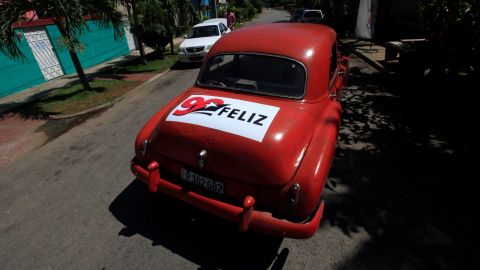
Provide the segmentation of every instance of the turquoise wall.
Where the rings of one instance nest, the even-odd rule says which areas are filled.
[[[27,58],[24,63],[10,59],[2,53],[0,53],[0,98],[14,93],[19,92],[30,87],[43,83],[45,80],[43,75],[27,42],[25,38],[24,38],[19,45],[20,49]],[[15,32],[21,31],[23,35],[23,31],[20,29]]]
[[[81,52],[76,52],[82,65],[83,69],[85,69],[106,61],[114,59],[124,55],[130,53],[126,39],[124,36],[117,43],[114,39],[114,33],[112,29],[101,29],[92,21],[88,21],[88,26],[90,31],[86,31],[80,39],[86,48],[83,51],[83,56]],[[60,33],[55,25],[47,25],[46,28],[54,47],[55,47],[60,61],[66,74],[76,73],[72,60],[67,50],[59,47],[55,40],[60,38]]]
[[[24,64],[12,60],[0,53],[0,98],[46,82],[43,75],[25,38],[19,45],[22,51],[27,58]],[[114,33],[112,29],[101,29],[92,21],[88,21],[89,31],[85,31],[84,35],[81,39],[85,46],[83,53],[77,52],[80,61],[84,69],[91,67],[106,61],[111,60],[130,53],[126,39],[124,36],[118,41],[114,41]],[[59,60],[65,73],[70,74],[76,72],[72,61],[70,55],[67,50],[59,47],[55,40],[61,36],[56,25],[46,25],[46,29],[51,41],[57,52]],[[18,31],[24,32],[20,29]]]

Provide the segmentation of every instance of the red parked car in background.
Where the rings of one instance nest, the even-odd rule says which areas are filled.
[[[238,224],[241,232],[250,229],[276,236],[295,238],[309,238],[315,233],[320,223],[325,203],[320,198],[333,160],[339,128],[342,108],[339,102],[347,75],[349,59],[338,54],[335,30],[322,25],[282,23],[272,23],[245,27],[234,31],[218,40],[207,55],[195,84],[173,100],[150,119],[140,131],[135,142],[135,156],[131,164],[131,172],[148,185],[149,192],[162,192]]]

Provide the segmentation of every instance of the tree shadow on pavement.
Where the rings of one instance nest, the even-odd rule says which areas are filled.
[[[390,83],[379,74],[363,74],[360,69],[352,68],[347,87],[342,98],[344,111],[337,150],[324,195],[326,206],[324,221],[340,228],[348,235],[363,229],[371,236],[371,240],[363,245],[356,256],[338,265],[337,269],[478,269],[480,265],[478,256],[479,224],[478,214],[479,204],[472,181],[474,163],[470,157],[473,149],[473,136],[469,134],[470,124],[461,103],[458,107],[450,100],[432,94],[432,90],[413,87],[409,89]]]
[[[182,70],[197,69],[201,67],[202,63],[203,62],[182,63],[184,62],[178,61],[169,69],[174,70]]]
[[[201,266],[199,269],[268,269],[273,262],[273,269],[281,269],[288,255],[288,249],[279,251],[283,238],[272,237],[249,231],[242,233],[238,232],[238,226],[234,224],[163,194],[149,194],[147,186],[137,178],[111,203],[109,210],[125,227],[118,234],[127,237],[139,234],[152,241],[152,246],[162,246],[192,262]]]
[[[23,120],[49,120],[52,116],[59,115],[59,113],[54,112],[46,110],[40,103],[53,103],[62,101],[67,100],[81,93],[85,90],[79,89],[79,90],[64,94],[53,95],[40,97],[36,98],[30,98],[30,101],[26,103],[19,103],[17,107],[15,104],[11,105],[11,109],[5,112],[0,112],[0,120],[6,115],[12,115]],[[106,87],[94,87],[93,90],[95,92],[100,93],[104,92],[108,90]]]
[[[47,111],[35,101],[33,101],[26,103],[20,103],[11,107],[13,108],[9,110],[0,114],[0,120],[5,116],[10,115],[8,116],[13,116],[20,119],[24,121],[31,120],[49,120],[53,116],[59,113],[49,112]]]

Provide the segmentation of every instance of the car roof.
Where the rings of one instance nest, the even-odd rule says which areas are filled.
[[[311,24],[283,23],[271,23],[243,27],[233,31],[216,42],[206,57],[206,59],[215,54],[238,52],[269,54],[283,56],[297,60],[303,64],[307,69],[308,76],[307,81],[307,91],[306,98],[312,99],[316,97],[312,96],[307,97],[309,93],[308,89],[309,85],[323,85],[328,92],[330,61],[333,45],[336,44],[336,32],[331,28],[323,25]]]
[[[216,23],[220,22],[225,24],[227,23],[227,19],[225,18],[216,18],[214,19],[210,19],[203,21],[203,23],[218,22]]]
[[[322,13],[322,11],[318,9],[306,9],[302,11],[304,12],[303,13],[309,12],[310,11],[314,11]]]
[[[221,21],[214,21],[206,22],[206,21],[199,24],[194,25],[193,28],[196,27],[208,26],[213,25],[217,25],[217,27],[220,22]]]

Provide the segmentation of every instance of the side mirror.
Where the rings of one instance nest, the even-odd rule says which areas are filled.
[[[187,35],[184,35],[183,38],[186,39],[187,37]]]

